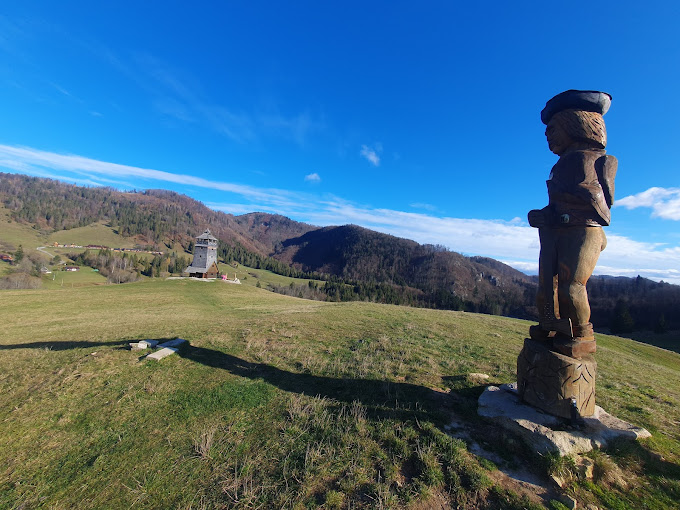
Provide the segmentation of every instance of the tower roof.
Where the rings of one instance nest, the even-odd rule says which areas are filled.
[[[217,241],[217,238],[213,237],[209,229],[206,229],[201,235],[196,238],[199,240],[212,240]]]

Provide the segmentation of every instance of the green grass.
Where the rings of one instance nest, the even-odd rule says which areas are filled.
[[[125,237],[118,234],[115,228],[110,227],[103,221],[86,226],[67,230],[59,230],[55,232],[45,233],[29,224],[12,221],[9,212],[4,206],[0,205],[0,225],[2,229],[0,236],[0,252],[15,251],[20,244],[26,253],[32,253],[37,247],[45,246],[48,252],[54,255],[58,254],[63,257],[65,253],[85,251],[83,249],[69,248],[55,248],[51,246],[55,242],[62,244],[66,243],[86,246],[90,244],[104,245],[113,248],[132,248],[136,242],[135,238]],[[139,257],[145,254],[138,254]]]
[[[2,225],[2,233],[0,237],[0,242],[4,245],[9,245],[8,249],[14,250],[21,244],[25,250],[32,250],[39,246],[48,246],[56,242],[60,244],[68,243],[85,246],[89,244],[97,244],[112,247],[121,247],[130,248],[134,246],[135,239],[118,235],[117,231],[105,222],[99,222],[87,226],[65,230],[60,230],[47,234],[26,223],[11,221],[8,209],[0,205],[0,225]]]
[[[269,285],[276,286],[289,286],[292,282],[295,286],[304,285],[308,285],[309,279],[295,278],[279,275],[263,269],[255,269],[236,263],[236,267],[226,264],[220,263],[218,266],[221,273],[226,275],[233,280],[234,272],[243,284],[256,287],[258,280],[262,288],[266,289]],[[322,286],[326,283],[320,280],[312,280]]]
[[[4,206],[0,205],[0,224],[2,227],[2,232],[0,238],[0,251],[15,251],[21,244],[24,250],[30,250],[42,245],[42,239],[39,231],[26,224],[16,222],[11,220],[8,210]]]
[[[107,283],[107,278],[102,275],[98,272],[93,271],[90,267],[84,266],[78,271],[74,272],[54,270],[51,274],[42,275],[43,285],[44,289],[61,289],[75,287],[79,287],[91,285],[101,285]]]
[[[0,398],[0,507],[34,508],[211,508],[215,507],[316,508],[385,508],[442,502],[463,508],[533,508],[537,505],[492,482],[493,465],[470,454],[465,444],[442,433],[452,411],[477,427],[476,398],[483,389],[465,376],[470,372],[488,372],[491,384],[515,381],[515,362],[528,328],[527,322],[499,317],[363,303],[322,303],[282,296],[251,286],[177,280],[149,280],[133,284],[113,285],[1,292]],[[598,403],[608,411],[649,428],[654,437],[633,448],[618,447],[603,454],[600,464],[613,463],[629,480],[624,488],[605,476],[598,485],[578,484],[579,499],[602,507],[621,501],[633,508],[660,508],[678,493],[680,450],[680,355],[611,336],[598,336]],[[186,338],[190,345],[159,363],[139,361],[140,353],[123,348],[128,342],[142,338]]]
[[[639,330],[625,335],[628,337],[639,342],[647,343],[665,349],[680,353],[680,330],[672,330],[659,334],[649,330]]]
[[[51,244],[55,242],[62,244],[73,244],[85,246],[89,244],[95,244],[107,246],[110,248],[134,248],[135,238],[125,237],[118,234],[116,229],[109,226],[107,222],[98,222],[87,226],[66,230],[62,230],[49,234],[46,238],[46,243]]]
[[[12,267],[10,263],[4,261],[0,261],[0,276],[1,276],[11,271]]]

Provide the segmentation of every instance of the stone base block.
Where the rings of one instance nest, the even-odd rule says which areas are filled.
[[[569,421],[540,411],[534,407],[521,402],[516,391],[516,384],[499,386],[489,386],[479,398],[478,414],[490,419],[523,438],[531,450],[543,454],[547,452],[555,452],[562,456],[584,453],[596,448],[606,447],[612,441],[625,439],[634,440],[651,437],[647,430],[633,425],[607,413],[596,405],[594,415],[584,419],[583,429],[577,430],[569,428]]]
[[[551,351],[541,342],[530,339],[526,339],[517,361],[517,387],[520,399],[525,402],[556,416],[572,418],[572,401],[574,401],[579,414],[583,417],[592,416],[595,411],[595,381],[597,364],[591,356],[583,356],[580,360]]]

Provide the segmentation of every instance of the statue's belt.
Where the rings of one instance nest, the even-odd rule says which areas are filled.
[[[601,226],[600,223],[592,219],[585,219],[576,215],[567,213],[560,214],[556,212],[550,207],[538,210],[531,210],[528,214],[529,225],[535,228],[550,227],[586,226]]]

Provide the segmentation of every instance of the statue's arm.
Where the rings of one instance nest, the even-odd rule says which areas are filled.
[[[609,208],[611,208],[614,201],[615,183],[615,179],[618,167],[618,161],[614,156],[606,155],[598,159],[596,163],[596,172],[604,194],[605,200]]]
[[[595,160],[589,168],[596,171],[588,170],[588,165],[586,161],[583,162],[583,167],[585,171],[583,175],[583,180],[579,183],[574,191],[574,197],[590,205],[599,217],[599,219],[591,218],[600,224],[606,226],[610,224],[611,216],[610,210],[613,203],[614,191],[614,181],[616,174],[618,162],[614,156],[604,155]]]

